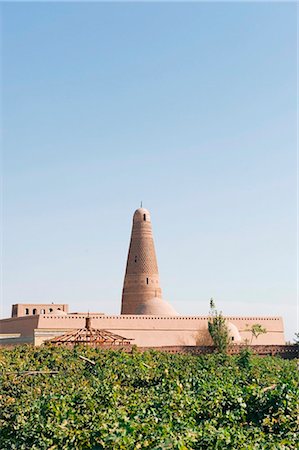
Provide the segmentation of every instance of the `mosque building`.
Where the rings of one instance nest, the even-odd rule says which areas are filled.
[[[208,331],[208,316],[182,316],[167,302],[162,297],[157,260],[152,231],[151,217],[148,209],[140,208],[134,212],[131,236],[123,287],[120,315],[107,315],[103,313],[89,313],[94,329],[103,330],[119,337],[132,339],[134,344],[141,347],[192,346],[208,346],[213,344]],[[42,304],[13,304],[11,318],[0,320],[0,345],[12,345],[24,343],[39,345],[48,340],[67,334],[72,330],[84,329],[87,313],[70,313],[67,304]],[[245,317],[235,316],[226,318],[231,340],[235,343],[241,343],[250,340],[251,335],[250,328],[257,323],[266,329],[266,333],[259,336],[252,344],[257,345],[285,345],[283,322],[281,317]]]

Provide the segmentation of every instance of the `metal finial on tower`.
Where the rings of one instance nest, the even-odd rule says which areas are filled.
[[[141,204],[140,206],[142,209],[143,205],[143,202],[141,200]]]

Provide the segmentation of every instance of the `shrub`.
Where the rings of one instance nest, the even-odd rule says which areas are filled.
[[[210,314],[208,322],[208,329],[212,339],[215,346],[216,351],[220,353],[226,353],[228,347],[230,343],[229,333],[225,318],[222,316],[222,312],[218,312],[215,307],[213,299],[211,297],[210,304]]]

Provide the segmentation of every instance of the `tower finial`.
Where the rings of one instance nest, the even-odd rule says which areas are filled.
[[[143,204],[142,206],[142,200],[141,203],[140,207],[142,208]]]

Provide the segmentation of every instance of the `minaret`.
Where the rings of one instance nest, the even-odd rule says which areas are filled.
[[[157,302],[161,298],[161,306],[163,302],[160,285],[158,268],[153,238],[151,222],[149,211],[143,208],[140,208],[135,211],[133,218],[133,223],[129,250],[123,288],[121,314],[139,314],[140,305],[149,305],[153,299]]]

